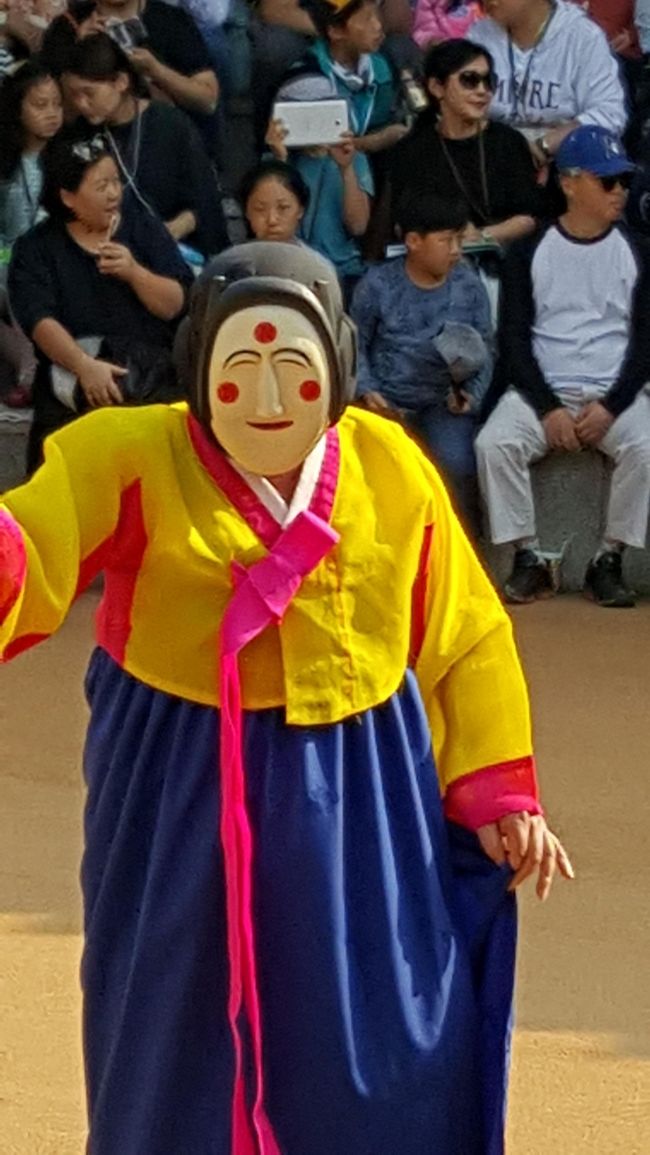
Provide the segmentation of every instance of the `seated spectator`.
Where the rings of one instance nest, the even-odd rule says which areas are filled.
[[[103,32],[79,39],[73,49],[63,78],[70,101],[90,125],[103,126],[125,186],[125,195],[134,197],[148,210],[158,214],[175,240],[184,242],[208,257],[227,246],[228,240],[216,180],[203,143],[196,129],[182,110],[163,102],[150,100],[129,58],[112,39]]]
[[[371,196],[373,186],[366,158],[357,152],[354,140],[349,135],[337,146],[292,151],[291,159],[309,192],[309,203],[300,223],[300,237],[307,244],[329,259],[337,270],[346,305],[364,268],[359,240],[365,233],[369,223]],[[276,158],[285,163],[289,161],[289,151],[284,142],[282,125],[274,120],[269,127],[267,142]]]
[[[472,29],[472,39],[491,51],[498,83],[489,115],[514,126],[524,133],[538,166],[544,167],[556,153],[562,140],[579,124],[600,125],[620,134],[626,123],[625,97],[617,65],[603,32],[578,5],[561,0],[486,0],[487,19],[478,22]]]
[[[359,355],[357,393],[370,408],[396,408],[419,438],[447,481],[469,528],[478,529],[476,470],[473,446],[479,405],[492,373],[490,313],[487,295],[475,270],[459,260],[461,239],[468,220],[466,212],[457,199],[448,202],[428,193],[420,193],[404,201],[398,216],[407,254],[370,268],[355,290],[351,314],[358,327]]]
[[[643,64],[638,32],[634,22],[635,10],[634,0],[590,0],[587,9],[589,17],[601,27],[616,58],[625,85],[630,123],[625,138],[628,149],[635,148],[642,129],[644,114],[642,103],[645,70]]]
[[[5,17],[0,28],[2,35],[0,39],[0,75],[11,70],[14,64],[40,51],[44,33],[50,22],[66,8],[66,0],[0,0],[0,12],[4,12]]]
[[[170,356],[176,320],[181,314],[192,275],[163,224],[133,201],[122,208],[122,189],[118,170],[103,138],[85,139],[69,130],[58,135],[43,151],[44,182],[42,203],[50,216],[16,241],[9,270],[9,293],[12,310],[25,332],[32,337],[39,357],[34,389],[34,418],[27,457],[30,471],[39,463],[43,436],[74,418],[78,408],[144,401],[167,400],[178,395]],[[61,400],[62,388],[76,385],[75,395]],[[99,357],[89,352],[88,340],[99,346]]]
[[[407,132],[406,125],[393,123],[398,90],[389,64],[379,51],[384,35],[376,0],[315,0],[310,10],[320,35],[303,62],[281,87],[277,95],[278,100],[314,100],[338,98],[346,100],[357,149],[365,153],[376,153],[393,146]]]
[[[10,13],[9,0],[0,0],[0,83],[5,76],[10,75],[19,60],[24,53],[21,53],[14,37],[11,33],[9,26]]]
[[[596,448],[614,461],[608,513],[603,539],[587,570],[584,590],[602,606],[625,607],[635,604],[622,576],[622,554],[625,546],[645,546],[650,502],[650,397],[645,386],[650,379],[650,329],[647,318],[650,283],[649,249],[629,238],[618,223],[625,204],[624,186],[632,168],[617,138],[601,126],[581,126],[564,139],[556,157],[568,209],[558,221],[511,248],[504,269],[500,359],[501,376],[508,389],[480,433],[476,444],[480,483],[487,507],[492,542],[515,544],[514,567],[504,589],[507,600],[524,604],[551,592],[550,575],[538,548],[529,466],[551,451],[577,452],[583,448]]]
[[[588,14],[603,30],[607,38],[611,50],[624,61],[638,59],[641,55],[637,29],[635,23],[635,0],[589,0],[586,10]]]
[[[254,239],[264,241],[297,242],[301,225],[310,200],[309,190],[299,173],[292,165],[273,159],[265,159],[246,176],[240,191],[240,198],[243,211]]]
[[[481,17],[481,4],[462,0],[416,0],[413,30],[413,39],[423,48],[450,39],[461,39],[467,37],[473,24]]]
[[[265,23],[291,29],[309,37],[315,37],[317,33],[315,25],[309,13],[310,3],[301,4],[298,0],[256,0],[255,7],[260,17]]]
[[[393,153],[390,178],[392,203],[396,207],[407,192],[428,192],[450,199],[460,198],[469,207],[469,224],[465,241],[490,240],[502,245],[533,230],[536,218],[546,214],[546,198],[537,183],[534,165],[525,141],[511,126],[488,120],[495,81],[491,56],[469,40],[451,40],[431,48],[424,61],[424,75],[432,107],[420,114],[409,137],[400,144]]]
[[[26,62],[0,85],[0,244],[3,248],[12,246],[15,240],[46,215],[39,202],[42,185],[41,153],[49,140],[60,130],[63,120],[61,91],[58,83],[37,59]]]
[[[650,55],[650,0],[635,0],[634,5],[634,21],[638,36],[641,52],[644,57]]]
[[[34,353],[30,342],[9,318],[5,288],[8,263],[15,240],[46,215],[40,205],[42,184],[41,153],[46,144],[61,128],[63,119],[61,91],[58,84],[36,58],[25,62],[11,76],[7,76],[0,87],[0,248],[4,257],[0,266],[0,358],[13,368],[13,386],[5,401],[14,406],[28,405],[35,366]]]
[[[66,71],[75,42],[78,38],[98,31],[108,31],[128,52],[133,66],[149,87],[151,95],[178,105],[192,115],[210,151],[216,147],[216,129],[214,115],[218,98],[218,82],[212,67],[207,49],[191,17],[185,12],[158,0],[75,0],[65,13],[53,21],[44,36],[42,56],[57,75]]]

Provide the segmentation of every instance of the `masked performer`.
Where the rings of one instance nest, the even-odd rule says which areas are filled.
[[[223,254],[196,288],[180,356],[191,404],[90,413],[47,439],[44,464],[28,484],[7,494],[0,510],[0,638],[6,659],[56,631],[79,591],[101,571],[106,579],[87,685],[91,714],[84,758],[88,791],[82,880],[85,906],[84,1029],[91,1155],[490,1155],[501,1152],[515,935],[514,884],[539,866],[538,893],[546,894],[555,866],[571,874],[564,851],[541,817],[532,758],[527,697],[507,617],[456,521],[435,471],[397,425],[346,405],[353,391],[354,339],[330,265],[300,246],[254,243]]]

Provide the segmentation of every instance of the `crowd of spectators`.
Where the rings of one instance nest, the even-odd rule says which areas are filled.
[[[334,264],[359,335],[358,403],[405,423],[442,471],[470,534],[479,535],[481,493],[492,540],[513,545],[514,561],[505,596],[529,602],[550,592],[551,578],[536,533],[528,467],[549,451],[597,447],[614,461],[614,479],[605,534],[586,576],[586,588],[601,605],[632,605],[621,567],[624,547],[645,545],[650,495],[650,348],[641,319],[650,305],[646,235],[650,233],[650,0],[483,0],[257,0],[0,0],[0,400],[34,408],[28,467],[37,467],[45,435],[91,406],[168,400],[178,395],[171,348],[193,278],[210,257],[245,236],[312,246]],[[275,107],[289,102],[309,121],[310,110],[345,107],[345,124],[336,136],[297,138]]]

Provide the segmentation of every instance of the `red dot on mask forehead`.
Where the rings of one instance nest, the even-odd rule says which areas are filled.
[[[277,329],[275,325],[268,321],[264,321],[257,324],[254,330],[254,338],[260,343],[267,344],[275,340],[277,333]]]
[[[314,380],[305,380],[300,386],[300,395],[304,401],[315,401],[321,396],[321,387],[318,381]]]

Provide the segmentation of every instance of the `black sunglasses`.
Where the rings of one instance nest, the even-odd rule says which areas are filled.
[[[600,176],[596,178],[605,192],[612,192],[617,185],[621,186],[625,191],[629,190],[631,184],[632,174],[628,172],[624,172],[616,175]]]
[[[490,93],[494,93],[496,89],[496,79],[494,75],[491,71],[481,72],[474,70],[463,70],[458,73],[458,77],[460,85],[463,89],[473,91],[482,86]]]

